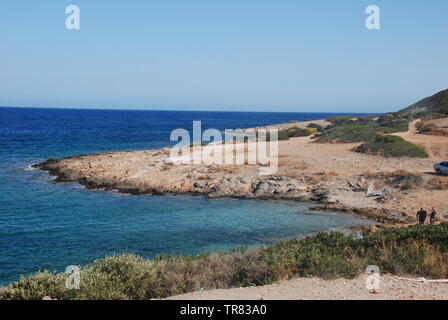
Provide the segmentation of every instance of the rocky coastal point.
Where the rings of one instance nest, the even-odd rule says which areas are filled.
[[[393,174],[401,170],[421,176],[424,181],[432,178],[432,167],[434,162],[445,158],[448,154],[448,138],[425,136],[416,133],[415,125],[411,125],[409,131],[397,134],[423,147],[431,156],[427,159],[405,158],[387,158],[376,155],[357,153],[353,151],[361,143],[317,143],[310,137],[298,137],[285,141],[279,141],[278,171],[271,175],[259,175],[260,164],[226,165],[201,165],[173,163],[170,159],[170,149],[118,152],[74,156],[60,159],[50,159],[34,166],[56,177],[53,183],[74,182],[79,183],[88,189],[95,189],[142,195],[182,194],[203,195],[211,198],[230,197],[245,199],[283,199],[324,204],[316,210],[326,209],[349,212],[374,220],[381,224],[408,224],[414,221],[415,212],[421,207],[442,206],[447,191],[430,190],[419,186],[405,190],[392,188],[391,194],[381,199],[366,197],[367,190],[381,190],[387,186],[385,175]],[[312,123],[325,126],[325,120],[298,122],[265,127],[283,129],[294,126],[306,126]]]

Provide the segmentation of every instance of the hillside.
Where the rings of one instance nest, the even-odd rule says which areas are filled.
[[[401,112],[410,113],[433,112],[443,113],[448,115],[448,88],[435,94],[431,96],[421,100],[418,102],[400,111]]]

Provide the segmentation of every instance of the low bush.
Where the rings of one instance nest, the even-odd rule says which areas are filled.
[[[321,133],[322,132],[326,129],[322,126],[318,124],[312,123],[311,123],[307,125],[307,128],[315,128],[317,132]]]
[[[287,130],[279,130],[278,133],[278,139],[279,141],[284,140],[289,140],[289,136],[290,137]]]
[[[372,127],[355,123],[345,125],[341,126],[334,126],[324,131],[316,141],[322,143],[331,142],[344,143],[359,142],[366,141],[374,137],[376,133],[376,129]]]
[[[348,124],[353,122],[354,118],[353,116],[349,115],[342,115],[338,116],[332,116],[325,119],[333,125],[343,125]]]
[[[292,128],[279,130],[278,133],[278,141],[288,140],[292,137],[301,137],[310,136],[318,131],[316,130],[318,129],[313,128],[294,127]],[[267,138],[267,140],[270,141],[270,136],[268,133]]]
[[[326,119],[332,123],[330,127],[326,128],[318,138],[317,141],[322,143],[329,142],[338,142],[342,143],[359,142],[365,142],[375,137],[377,133],[386,134],[409,131],[409,120],[397,113],[389,113],[384,115],[375,117],[373,116],[369,116],[354,118],[350,116],[343,116],[331,117]]]
[[[289,140],[289,138],[290,138],[287,130],[283,129],[278,131],[278,137],[277,141],[280,141]],[[269,132],[267,132],[266,135],[266,141],[271,141],[271,136]]]
[[[381,155],[387,157],[410,157],[423,158],[427,158],[430,156],[423,149],[409,142],[398,136],[382,135],[376,135],[374,138],[366,142],[357,148],[356,147],[355,151],[368,154],[374,154]]]
[[[300,276],[305,277],[321,277],[327,279],[355,277],[363,273],[368,265],[377,265],[383,273],[418,276],[432,278],[448,278],[448,223],[438,225],[416,226],[405,228],[391,228],[366,236],[362,239],[355,239],[338,232],[321,233],[301,240],[295,238],[288,241],[282,241],[271,246],[250,250],[234,250],[230,253],[167,257],[161,256],[151,260],[128,254],[120,255],[97,260],[81,269],[81,281],[79,290],[65,290],[66,274],[59,274],[44,272],[22,278],[0,292],[0,299],[41,299],[45,296],[61,299],[143,299],[160,298],[203,289],[223,288],[269,284],[279,280]]]
[[[307,128],[299,127],[295,127],[287,130],[288,136],[291,137],[300,137],[309,136],[317,132],[317,129],[315,128]]]
[[[405,117],[403,114],[399,113],[388,113],[383,115],[378,118],[378,123],[382,131],[382,132],[387,133],[404,132],[409,130],[409,121],[410,119]]]
[[[409,130],[409,124],[408,120],[404,119],[393,119],[384,123],[378,122],[382,125],[377,129],[384,133],[388,133],[405,132]]]
[[[417,128],[421,134],[433,135],[448,136],[448,130],[443,129],[432,123],[425,124],[424,122],[420,122],[417,126]]]

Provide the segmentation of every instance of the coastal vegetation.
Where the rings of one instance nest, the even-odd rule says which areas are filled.
[[[295,127],[287,129],[288,136],[291,137],[297,137],[310,136],[315,133],[317,132],[317,128],[313,128],[309,127],[306,128],[302,127]]]
[[[283,129],[278,131],[278,140],[281,141],[288,140],[293,137],[303,137],[310,136],[318,132],[318,128],[316,127],[302,127],[296,126],[298,127],[287,128],[289,129]],[[268,133],[268,141],[270,141],[270,138]]]
[[[315,128],[316,130],[316,132],[322,132],[326,129],[324,127],[318,124],[312,123],[311,123],[307,125],[307,128]]]
[[[229,253],[213,254],[204,254],[196,256],[160,256],[153,259],[147,259],[131,254],[119,255],[96,260],[81,269],[81,284],[79,290],[69,290],[64,287],[68,274],[44,272],[22,278],[0,292],[0,299],[41,299],[45,296],[60,299],[144,299],[159,298],[206,289],[237,287],[269,284],[279,280],[297,277],[320,277],[325,279],[346,278],[353,278],[365,272],[366,266],[377,265],[382,273],[417,276],[431,278],[448,278],[448,222],[438,225],[418,226],[385,229],[359,239],[336,232],[321,233],[304,239],[292,239],[256,249],[236,249]]]
[[[365,153],[382,155],[386,157],[408,157],[427,158],[428,154],[421,148],[399,137],[390,136],[390,134],[408,131],[410,122],[420,119],[425,120],[418,124],[417,128],[421,134],[442,135],[448,136],[447,130],[439,127],[430,121],[446,118],[448,115],[448,89],[432,96],[424,99],[409,107],[397,112],[391,112],[380,115],[359,116],[357,117],[350,115],[339,115],[329,117],[325,120],[331,124],[326,127],[311,123],[306,128],[300,127],[294,127],[280,130],[278,140],[288,140],[292,137],[309,136],[313,135],[315,142],[322,143],[351,143],[364,142],[356,151]],[[295,119],[288,122],[295,123]]]
[[[417,116],[424,116],[422,113],[426,112],[426,115],[434,114],[432,109],[424,111],[419,110],[418,114],[406,109],[402,111],[393,113],[388,113],[378,116],[364,116],[358,117],[348,116],[334,116],[326,119],[331,125],[318,131],[319,132],[315,137],[315,141],[319,143],[350,143],[363,142],[363,144],[353,150],[362,153],[380,155],[386,157],[404,157],[429,158],[427,152],[420,147],[409,142],[398,136],[394,136],[390,134],[408,131],[410,122],[416,119]],[[430,134],[447,135],[445,130],[438,128],[434,123],[426,123],[422,121],[417,125],[417,129],[422,133]]]
[[[362,153],[371,154],[381,155],[385,157],[404,157],[427,158],[429,157],[425,150],[405,140],[401,137],[397,136],[385,135],[376,135],[375,137],[370,139],[355,149],[355,151]]]
[[[445,131],[429,121],[448,117],[448,89],[424,99],[408,107],[397,112],[392,112],[377,116],[365,116],[355,117],[350,115],[340,116],[333,116],[326,119],[330,124],[320,135],[316,137],[316,141],[322,143],[340,143],[363,142],[378,140],[377,134],[388,134],[408,131],[410,122],[416,120],[421,119],[425,121],[419,124],[420,133],[439,135],[446,135]],[[420,152],[416,152],[418,156],[423,154]]]
[[[324,130],[317,139],[317,142],[324,143],[341,143],[364,142],[373,139],[378,133],[387,134],[408,131],[410,121],[397,114],[388,113],[381,116],[375,117],[370,116],[355,118],[351,116],[341,116],[331,117],[326,120],[332,124]]]
[[[347,124],[353,121],[354,117],[350,115],[343,115],[339,116],[332,116],[327,118],[326,120],[331,123],[331,124],[336,126],[341,125]]]

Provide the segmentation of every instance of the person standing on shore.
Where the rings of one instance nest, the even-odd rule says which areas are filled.
[[[427,217],[427,211],[426,211],[422,208],[421,207],[420,211],[417,212],[417,215],[416,215],[419,222],[419,225],[424,225]]]
[[[434,224],[436,220],[437,211],[436,211],[434,207],[433,207],[431,211],[430,218],[430,224]]]

